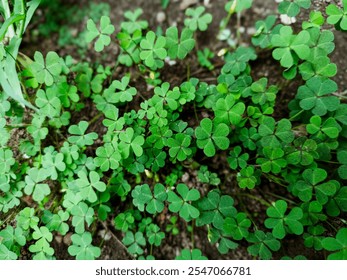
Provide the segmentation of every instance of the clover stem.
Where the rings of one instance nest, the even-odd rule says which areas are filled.
[[[192,248],[193,250],[195,246],[194,241],[194,230],[195,220],[193,220],[192,223],[191,234],[191,238]]]
[[[294,201],[285,197],[269,192],[266,192],[266,194],[270,195],[277,198],[284,200],[292,204],[296,204],[294,205],[298,204]]]
[[[96,117],[95,115],[93,119],[89,121],[89,125],[93,124],[95,122],[99,119],[100,119],[100,118],[103,114],[104,113],[100,113],[96,115]]]
[[[190,78],[190,64],[187,64],[187,82]]]
[[[237,196],[244,196],[258,201],[263,205],[269,207],[273,206],[268,202],[261,198],[259,198],[253,195],[246,193],[239,193],[241,194],[237,194]]]
[[[302,113],[305,111],[303,110],[300,111],[291,117],[290,116],[289,121],[291,121],[297,117]]]
[[[152,257],[153,253],[153,244],[151,244],[150,249],[150,254]]]

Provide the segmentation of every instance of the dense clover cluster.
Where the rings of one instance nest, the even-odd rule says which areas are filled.
[[[337,73],[337,66],[328,58],[335,48],[333,32],[322,28],[325,22],[335,25],[336,29],[347,31],[347,0],[342,9],[332,4],[327,7],[327,20],[319,11],[311,11],[310,16],[299,31],[290,26],[278,24],[274,15],[256,23],[256,32],[252,38],[252,46],[227,47],[223,53],[224,63],[214,85],[189,76],[181,83],[174,86],[160,79],[160,72],[166,65],[167,60],[185,60],[196,47],[196,33],[206,31],[213,18],[203,7],[187,8],[183,28],[170,27],[161,34],[151,31],[146,20],[141,19],[142,10],[126,11],[118,34],[108,15],[101,16],[99,21],[88,19],[85,40],[94,44],[95,51],[101,52],[116,39],[120,50],[116,64],[133,69],[151,86],[150,95],[143,96],[129,73],[121,77],[114,77],[112,68],[75,61],[70,56],[63,58],[51,50],[45,55],[36,51],[33,60],[18,52],[22,36],[40,1],[16,1],[13,11],[2,2],[0,11],[4,18],[0,31],[0,194],[0,259],[16,259],[21,257],[21,248],[26,246],[34,259],[54,259],[53,236],[72,234],[68,253],[78,259],[94,259],[100,257],[101,250],[93,240],[97,226],[112,218],[114,227],[123,234],[122,242],[135,258],[154,259],[156,247],[161,247],[167,235],[177,235],[182,228],[179,224],[186,223],[192,237],[192,250],[184,247],[177,259],[207,259],[198,248],[194,248],[194,228],[205,227],[209,240],[223,255],[245,243],[250,256],[269,260],[288,236],[299,235],[306,247],[317,251],[327,250],[328,259],[347,259],[347,228],[341,215],[347,211],[347,149],[347,111],[346,98],[332,79]],[[280,119],[274,118],[278,88],[265,77],[253,81],[250,62],[256,60],[259,49],[271,50],[274,59],[284,68],[283,75],[287,80],[297,79],[302,82],[289,106],[290,116]],[[225,156],[236,185],[227,185],[201,159]],[[226,34],[230,17],[244,12],[252,6],[252,0],[226,2],[227,17],[222,20],[220,33]],[[293,17],[311,6],[311,0],[284,0],[279,5],[279,13]],[[241,207],[239,201],[244,195],[261,203],[266,212],[263,221]],[[268,199],[255,196],[253,190],[269,181],[282,191]],[[100,113],[91,119],[72,121],[72,116],[85,108],[87,103]],[[198,182],[203,189],[185,184],[181,179],[185,169],[196,169]],[[202,67],[213,69],[210,50],[206,49],[197,54]],[[10,139],[16,130],[24,130],[26,136],[16,148]],[[182,117],[187,110],[195,111],[196,125],[192,126]],[[91,131],[92,124],[101,119],[104,131]],[[337,229],[331,225],[330,219],[339,219],[342,225]],[[137,106],[127,106],[136,100],[141,100]],[[115,212],[115,202],[122,206],[119,211]],[[306,257],[298,255],[291,258],[302,259]],[[157,222],[164,219],[164,227]]]

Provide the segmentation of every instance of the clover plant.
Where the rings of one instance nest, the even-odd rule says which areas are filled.
[[[75,38],[84,49],[85,56],[73,58],[60,51],[31,49],[33,57],[25,56],[24,33],[41,1],[4,1],[0,3],[1,22],[0,27],[0,260],[22,259],[24,253],[31,259],[55,259],[61,257],[56,243],[60,237],[71,241],[65,249],[70,256],[81,261],[103,258],[103,241],[99,231],[102,227],[134,259],[153,259],[163,257],[163,249],[171,248],[172,241],[179,245],[170,257],[181,260],[203,260],[241,249],[249,259],[307,259],[316,254],[319,258],[347,259],[345,214],[347,210],[347,113],[346,96],[340,81],[341,71],[333,54],[339,32],[347,31],[347,1],[342,1],[343,6],[326,5],[326,13],[314,11],[310,0],[283,0],[278,5],[278,13],[256,20],[253,36],[242,32],[243,15],[252,11],[253,1],[225,1],[225,15],[219,20],[205,6],[193,4],[179,15],[183,17],[182,25],[152,27],[141,8],[124,11],[123,19],[113,22],[109,8],[103,13],[98,5],[85,19],[85,30]],[[279,24],[278,15],[301,19],[296,25]],[[40,32],[59,31],[62,35],[67,27],[61,28],[39,23]],[[293,241],[303,245],[304,250],[292,254],[288,247]],[[161,1],[162,8],[168,10],[175,2]],[[203,36],[213,42],[212,46],[202,41]],[[272,78],[272,71],[284,77]],[[218,20],[220,24],[217,31],[213,29]],[[80,19],[83,9],[76,14]]]

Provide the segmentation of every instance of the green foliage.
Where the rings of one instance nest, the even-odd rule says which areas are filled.
[[[165,37],[161,36],[157,37],[153,31],[149,31],[146,35],[146,39],[142,40],[140,44],[142,51],[140,52],[140,56],[141,60],[143,60],[145,65],[154,70],[163,67],[163,62],[162,60],[167,56],[167,52],[165,48],[166,44],[166,40]]]
[[[147,212],[151,214],[160,213],[163,211],[164,207],[164,203],[166,200],[168,195],[167,195],[165,187],[161,184],[156,184],[153,189],[153,194],[150,188],[147,184],[139,186],[136,186],[132,192],[133,202],[134,205],[137,206],[140,211],[144,211],[146,209]]]
[[[202,253],[200,249],[195,249],[191,250],[187,249],[183,249],[180,255],[176,257],[176,260],[207,260],[208,258],[202,255]]]
[[[85,232],[81,234],[73,234],[71,237],[72,243],[73,244],[69,246],[68,250],[69,254],[76,257],[76,260],[94,260],[94,259],[99,257],[101,253],[101,249],[92,245],[91,246],[92,241],[92,237],[90,232]]]
[[[127,231],[122,241],[125,246],[127,246],[128,251],[132,254],[137,255],[142,255],[143,253],[144,252],[142,246],[143,248],[146,244],[146,240],[144,237],[142,232],[136,232],[134,235],[132,231]]]
[[[293,233],[299,235],[303,234],[303,227],[300,220],[303,216],[303,213],[301,209],[295,206],[286,216],[285,214],[287,210],[288,204],[283,200],[278,200],[272,206],[268,208],[266,212],[268,217],[265,221],[265,227],[272,229],[272,233],[274,237],[279,239],[283,239],[287,233]]]
[[[337,233],[335,238],[331,237],[327,237],[323,239],[322,243],[324,248],[329,251],[335,251],[335,253],[330,254],[328,257],[329,260],[346,260],[347,258],[347,246],[346,242],[347,230],[346,228],[341,228]]]
[[[47,53],[46,58],[43,57],[42,53],[36,51],[34,57],[34,62],[30,65],[30,69],[34,78],[38,83],[43,84],[47,86],[51,86],[60,74],[62,71],[62,63],[57,53],[51,51]]]
[[[179,38],[178,34],[178,30],[177,27],[171,27],[166,30],[166,47],[168,50],[168,56],[172,59],[177,59],[175,58],[183,59],[186,57],[189,52],[193,49],[195,45],[195,40],[191,37],[193,37],[193,33],[190,29],[186,28],[183,29]]]
[[[200,214],[197,220],[197,226],[205,225],[209,224],[213,225],[216,229],[222,229],[224,221],[227,217],[232,217],[236,214],[236,210],[233,205],[234,201],[231,196],[225,195],[221,195],[217,190],[213,190],[208,193],[208,195],[200,199],[197,204],[199,211],[200,209]]]
[[[184,25],[190,29],[192,31],[196,31],[197,29],[201,31],[206,31],[208,26],[212,21],[212,15],[209,13],[204,13],[205,11],[205,7],[201,6],[194,9],[192,8],[188,8],[185,12],[185,13],[187,17],[184,21]]]
[[[198,218],[200,214],[200,212],[197,208],[192,205],[191,201],[196,201],[200,198],[200,194],[198,190],[194,189],[190,189],[184,184],[178,184],[176,188],[177,192],[179,196],[173,191],[168,192],[168,196],[167,200],[169,203],[169,210],[174,213],[179,213],[180,217],[187,221]]]
[[[339,30],[346,30],[346,0],[341,8],[331,3],[326,10],[327,14],[311,9],[311,0],[283,0],[277,6],[282,19],[296,17],[304,9],[310,9],[294,27],[277,24],[278,14],[256,21],[254,36],[242,31],[243,22],[252,12],[252,0],[226,1],[218,30],[213,30],[212,15],[202,6],[185,9],[184,26],[167,26],[171,19],[157,27],[149,25],[140,8],[122,12],[125,17],[113,26],[110,19],[111,12],[109,4],[93,4],[61,10],[61,5],[55,1],[46,1],[42,9],[47,23],[36,18],[26,45],[20,48],[22,36],[40,0],[3,2],[0,6],[0,207],[0,259],[12,260],[26,258],[49,260],[61,257],[56,242],[71,237],[67,252],[78,260],[99,259],[109,233],[99,231],[114,226],[112,230],[135,259],[156,259],[170,246],[170,241],[177,237],[183,244],[177,259],[207,259],[203,251],[195,249],[197,232],[205,247],[225,255],[238,247],[242,252],[246,247],[250,258],[265,259],[306,259],[301,253],[306,249],[328,259],[346,259],[346,233],[344,217],[347,211],[347,111],[346,98],[335,56],[331,56],[340,37],[336,31],[326,29],[326,22]],[[66,46],[64,54],[77,47],[73,58],[45,49],[43,53],[36,51],[31,41],[43,34],[50,35],[59,31],[58,46]],[[209,34],[219,34],[206,45],[199,33],[210,27]],[[297,254],[285,255],[292,242],[302,244]],[[87,50],[90,42],[98,53],[107,47],[111,51],[90,56]],[[29,43],[33,59],[24,54]],[[285,82],[277,76],[282,65]],[[169,1],[161,1],[163,9],[168,9]],[[86,23],[86,30],[79,30],[82,21]]]
[[[211,157],[215,155],[216,151],[216,146],[222,150],[226,150],[229,146],[230,142],[227,137],[229,133],[229,129],[227,125],[223,123],[216,124],[208,118],[204,118],[200,123],[200,126],[197,127],[195,131],[195,135],[197,139],[197,146],[204,151],[206,156]]]
[[[247,248],[248,252],[253,256],[259,256],[261,259],[266,260],[271,259],[272,255],[272,251],[277,251],[281,248],[281,243],[270,233],[265,233],[262,231],[257,230],[255,233],[251,233],[247,238],[247,242],[253,243],[255,243]]]
[[[311,2],[311,0],[285,0],[279,3],[278,9],[281,14],[285,14],[291,17],[294,17],[298,15],[300,11],[300,7],[301,8],[307,9],[310,8]]]
[[[336,28],[339,28],[343,30],[347,30],[347,1],[343,0],[343,9],[340,8],[333,4],[331,4],[326,8],[326,12],[328,16],[327,21],[330,24],[334,24]]]
[[[111,40],[110,36],[115,30],[114,26],[112,25],[109,17],[107,16],[102,16],[100,20],[100,25],[99,30],[97,27],[95,23],[91,18],[87,22],[87,29],[88,31],[86,35],[86,41],[89,43],[93,41],[93,40],[97,38],[97,39],[94,44],[94,47],[95,51],[99,52],[103,51],[104,47],[109,46],[111,42]]]
[[[307,59],[310,54],[310,50],[308,45],[307,45],[310,39],[310,36],[308,32],[304,30],[295,36],[291,27],[287,26],[282,26],[278,34],[273,35],[271,39],[271,44],[275,47],[273,54],[274,59],[279,60],[281,65],[286,68],[290,68],[291,67],[298,62],[299,59]]]

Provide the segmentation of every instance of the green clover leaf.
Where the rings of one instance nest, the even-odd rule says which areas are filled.
[[[134,129],[130,127],[125,130],[125,131],[120,133],[119,137],[121,141],[119,144],[119,148],[122,156],[125,159],[129,157],[130,153],[130,151],[133,151],[136,156],[139,157],[143,154],[143,149],[142,147],[145,141],[144,137],[141,135],[136,135]]]
[[[330,254],[328,257],[329,260],[347,260],[347,228],[341,228],[337,233],[335,238],[331,237],[327,237],[323,239],[322,243],[324,248],[325,249],[329,251],[337,251],[337,252]]]
[[[209,12],[204,14],[205,10],[205,7],[201,6],[194,9],[193,8],[189,8],[185,11],[185,15],[189,18],[184,19],[184,25],[190,29],[192,31],[196,31],[198,28],[201,32],[207,30],[208,25],[212,22],[212,16]]]
[[[343,0],[343,10],[339,8],[335,5],[333,4],[331,4],[326,8],[326,12],[328,16],[327,21],[329,24],[333,24],[337,27],[341,28],[343,30],[347,30],[347,1],[345,0]]]
[[[247,237],[249,235],[249,231],[248,229],[251,225],[251,220],[248,219],[246,214],[244,213],[237,213],[237,216],[233,215],[232,217],[227,217],[224,222],[223,225],[223,232],[229,236],[230,236],[235,240],[240,240]]]
[[[46,86],[52,86],[55,80],[61,73],[62,71],[62,63],[60,58],[57,53],[51,51],[46,54],[46,58],[45,60],[41,52],[35,52],[34,57],[34,62],[30,65],[30,69],[32,73],[32,74],[39,84],[46,84]]]
[[[135,255],[142,255],[143,253],[144,252],[142,246],[143,248],[146,244],[146,240],[144,237],[142,232],[136,232],[134,236],[134,233],[130,231],[127,231],[122,241],[125,246],[127,246],[128,251],[132,254]]]
[[[146,35],[146,39],[143,39],[140,44],[142,51],[140,52],[140,56],[141,60],[143,60],[145,65],[154,70],[158,68],[160,68],[164,65],[162,60],[167,56],[167,52],[165,48],[166,42],[166,41],[165,37],[161,36],[157,38],[154,32],[153,31],[149,31]]]
[[[45,169],[43,169],[31,168],[27,173],[27,174],[25,178],[26,185],[25,186],[24,191],[27,195],[31,195],[32,194],[33,199],[38,202],[41,202],[45,197],[51,193],[51,191],[49,185],[45,183],[40,183],[43,181],[47,179],[48,175]]]
[[[314,115],[323,116],[329,112],[335,111],[338,107],[340,103],[339,97],[330,95],[337,90],[337,84],[333,81],[329,79],[324,79],[320,77],[313,77],[307,81],[305,85],[299,87],[298,92],[296,98],[300,100],[299,106],[304,110],[311,111]]]
[[[94,220],[94,209],[90,207],[85,203],[83,202],[79,202],[78,204],[73,206],[71,210],[71,213],[73,217],[72,220],[72,224],[75,228],[76,233],[81,234],[86,231],[85,230],[85,221],[89,227]]]
[[[207,260],[208,258],[202,255],[202,253],[200,249],[191,249],[193,250],[188,249],[184,249],[180,252],[182,253],[174,259],[179,260]]]
[[[285,0],[281,2],[280,1],[278,8],[278,9],[281,14],[285,14],[289,16],[290,17],[294,17],[298,15],[300,11],[300,8],[308,9],[311,5],[311,0]]]
[[[69,137],[68,136],[68,141],[73,144],[75,144],[79,147],[81,148],[94,143],[94,140],[98,138],[98,137],[97,133],[93,132],[86,134],[85,133],[87,130],[89,125],[88,122],[84,121],[80,121],[77,125],[73,125],[69,127],[68,132],[74,135]]]
[[[233,205],[234,205],[234,201],[231,196],[225,195],[221,195],[219,191],[215,190],[211,190],[206,197],[204,197],[197,202],[197,206],[200,212],[200,216],[197,218],[196,222],[197,226],[203,226],[201,225],[211,224],[218,229],[222,229],[225,219],[236,215],[236,210]]]
[[[177,160],[182,161],[186,160],[188,157],[192,155],[192,149],[190,148],[189,147],[191,143],[191,137],[188,135],[184,133],[177,133],[179,134],[175,134],[174,138],[170,138],[166,141],[169,148],[170,146],[169,153],[170,157]]]
[[[328,175],[325,170],[320,168],[314,169],[306,169],[302,174],[303,180],[299,180],[295,183],[294,188],[297,192],[298,197],[305,202],[310,201],[314,195],[319,203],[323,205],[327,203],[329,198],[335,194],[337,190],[337,186],[340,184],[337,181],[331,180],[327,182],[324,182]]]
[[[174,213],[179,212],[180,217],[187,221],[198,218],[200,214],[199,210],[191,204],[192,201],[196,201],[200,198],[200,194],[198,190],[194,189],[189,190],[189,188],[184,184],[178,184],[176,188],[177,191],[180,196],[177,195],[174,191],[170,191],[168,194],[169,210]]]
[[[303,216],[303,213],[301,209],[302,208],[294,207],[286,216],[285,213],[287,210],[287,202],[283,200],[277,200],[272,206],[268,208],[266,212],[268,217],[265,221],[265,227],[272,229],[273,236],[279,239],[283,239],[287,233],[293,233],[300,236],[303,232],[303,226],[300,220]]]
[[[244,103],[240,102],[236,102],[235,98],[231,95],[229,95],[224,98],[219,98],[216,103],[213,109],[215,114],[215,122],[218,123],[224,123],[227,125],[238,125],[242,120],[243,116],[242,116],[246,108]]]
[[[68,249],[69,254],[76,257],[76,260],[93,260],[99,257],[101,253],[101,252],[100,248],[95,246],[91,245],[92,241],[92,237],[90,232],[84,232],[81,234],[73,234],[71,237],[72,245],[69,246]]]
[[[87,22],[87,30],[86,39],[87,43],[89,43],[93,41],[93,40],[97,38],[96,42],[94,43],[94,47],[95,51],[100,52],[105,48],[103,47],[109,46],[111,42],[111,40],[110,36],[115,30],[114,26],[111,23],[111,19],[107,16],[102,16],[100,20],[100,31],[97,27],[95,23],[91,18]]]
[[[283,158],[284,154],[284,151],[280,148],[267,147],[269,146],[263,148],[263,153],[266,158],[258,158],[256,162],[259,164],[261,164],[261,168],[263,172],[267,173],[271,172],[275,174],[276,174],[280,173],[283,168],[287,166],[287,161]]]
[[[273,35],[271,41],[272,44],[275,48],[273,52],[273,56],[276,60],[280,60],[281,65],[287,69],[291,67],[296,64],[299,58],[304,59],[308,58],[310,54],[310,50],[308,44],[310,38],[310,34],[305,30],[301,31],[298,35],[293,35],[293,31],[291,27],[287,26],[283,26],[280,30],[278,34]]]
[[[197,146],[204,151],[206,156],[211,157],[215,155],[216,151],[216,147],[220,148],[221,150],[225,150],[229,148],[230,141],[227,137],[229,133],[229,128],[226,124],[222,123],[215,124],[210,118],[205,118],[200,122],[200,126],[195,129],[195,135],[197,139]]]
[[[247,238],[248,243],[249,242],[253,243],[255,244],[248,246],[247,251],[253,256],[258,256],[262,259],[264,260],[268,260],[272,258],[272,251],[277,251],[281,248],[281,243],[270,233],[265,233],[262,231],[258,230],[254,233],[251,233]]]
[[[50,118],[54,117],[59,116],[61,109],[61,102],[57,96],[55,91],[51,89],[47,89],[47,91],[46,92],[41,89],[37,91],[36,96],[35,104],[40,108],[40,114],[41,114]]]
[[[183,29],[181,33],[180,40],[178,36],[178,31],[177,27],[171,26],[173,27],[169,27],[166,31],[166,47],[168,50],[168,55],[171,59],[175,59],[177,58],[181,59],[181,60],[185,58],[189,52],[193,49],[195,45],[195,41],[193,38],[193,33],[190,29],[186,28]]]
[[[106,186],[104,182],[100,181],[100,177],[98,173],[94,171],[90,171],[88,175],[84,172],[79,170],[78,175],[79,179],[76,180],[75,183],[76,184],[83,199],[88,201],[92,203],[97,201],[97,195],[94,189],[95,189],[100,192],[102,192],[106,190]]]

